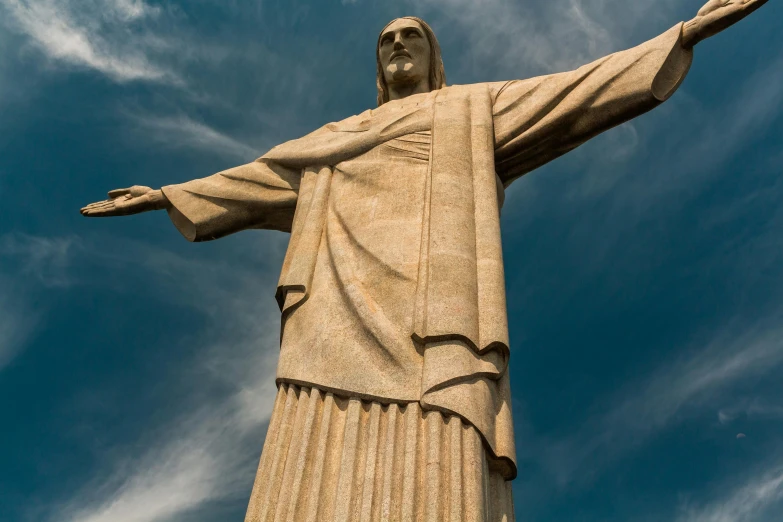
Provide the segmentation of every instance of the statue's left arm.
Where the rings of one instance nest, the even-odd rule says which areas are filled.
[[[504,185],[575,148],[596,135],[646,112],[668,99],[684,80],[693,59],[693,45],[734,23],[764,4],[767,0],[710,0],[692,21],[679,24],[660,36],[632,49],[616,53],[584,66],[574,71],[524,80],[490,84],[493,101],[493,116],[495,132],[496,169]]]

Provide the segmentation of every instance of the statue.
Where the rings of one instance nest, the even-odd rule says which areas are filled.
[[[511,485],[516,467],[508,372],[509,349],[499,216],[506,187],[521,176],[571,150],[600,133],[648,111],[669,98],[683,80],[691,64],[694,45],[759,9],[767,0],[709,0],[696,17],[635,48],[608,56],[573,71],[518,81],[447,86],[438,42],[428,24],[415,17],[396,18],[381,31],[376,48],[378,108],[327,125],[304,137],[279,145],[254,162],[201,179],[156,190],[141,186],[109,191],[109,200],[85,206],[80,212],[89,217],[120,216],[164,208],[179,231],[190,241],[212,240],[250,227],[278,230],[292,234],[275,295],[282,313],[277,396],[245,522],[350,520],[509,521],[514,519]]]

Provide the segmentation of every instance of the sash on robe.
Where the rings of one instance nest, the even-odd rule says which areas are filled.
[[[508,330],[500,231],[500,203],[504,189],[494,170],[494,135],[490,92],[486,84],[447,87],[437,92],[431,122],[420,120],[413,111],[410,118],[395,116],[397,124],[389,128],[381,115],[376,121],[359,116],[329,127],[328,139],[323,141],[318,130],[315,143],[307,143],[308,137],[293,141],[271,150],[261,161],[273,161],[294,168],[317,159],[329,159],[329,164],[304,167],[288,250],[283,265],[276,297],[284,315],[291,313],[307,299],[323,234],[333,165],[356,156],[390,139],[431,127],[432,143],[426,188],[416,300],[412,338],[425,346],[421,396],[421,406],[459,415],[478,428],[495,456],[504,464],[507,478],[515,475],[515,453],[510,403],[511,396],[506,371],[509,354]],[[326,158],[312,158],[313,150],[325,152]],[[299,150],[311,157],[304,159],[296,157]]]

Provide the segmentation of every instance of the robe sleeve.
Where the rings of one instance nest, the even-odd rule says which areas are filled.
[[[685,49],[681,43],[682,23],[663,34],[637,47],[605,57],[573,71],[523,80],[490,84],[493,103],[496,169],[504,185],[575,148],[598,134],[650,110],[669,98],[682,82],[692,62],[692,49]]]
[[[197,242],[215,239],[244,229],[255,228],[276,230],[290,232],[297,202],[301,171],[282,167],[274,163],[262,159],[237,167],[203,178],[176,185],[164,186],[162,191],[172,205],[168,212],[173,223],[186,239]]]

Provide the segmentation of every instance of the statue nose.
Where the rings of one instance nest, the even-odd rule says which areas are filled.
[[[404,48],[404,45],[401,40],[397,39],[396,39],[394,43],[393,49],[395,50],[399,50]]]

